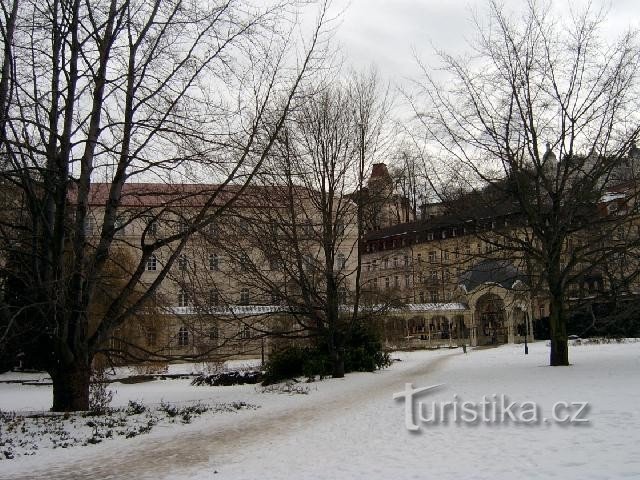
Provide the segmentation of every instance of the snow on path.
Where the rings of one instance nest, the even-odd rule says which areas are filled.
[[[235,395],[234,399],[263,405],[261,409],[197,420],[193,424],[173,428],[171,432],[153,430],[151,434],[124,441],[107,442],[101,445],[73,449],[61,460],[61,450],[40,453],[37,457],[23,457],[11,462],[3,462],[2,467],[8,467],[0,478],[25,479],[42,478],[63,480],[84,478],[117,479],[141,479],[176,478],[184,476],[187,471],[201,475],[206,471],[209,479],[218,465],[224,465],[243,451],[263,451],[268,454],[269,445],[276,440],[286,438],[293,432],[313,430],[334,419],[348,417],[374,399],[387,400],[407,382],[426,377],[451,356],[460,354],[459,350],[450,351],[424,352],[420,355],[397,354],[393,357],[405,357],[407,361],[394,364],[392,368],[371,374],[349,374],[346,379],[331,379],[310,385],[311,391],[306,395],[257,394],[253,386],[244,386],[234,391],[228,388],[225,393]],[[4,477],[4,473],[10,473],[10,477]]]

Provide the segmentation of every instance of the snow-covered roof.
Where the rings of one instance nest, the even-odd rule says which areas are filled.
[[[623,193],[611,192],[607,192],[602,196],[601,200],[603,203],[607,203],[616,200],[625,198],[625,194]]]
[[[467,305],[463,303],[457,303],[434,303],[412,304],[407,304],[405,309],[409,311],[416,312],[445,311],[463,311],[468,309]]]
[[[233,305],[211,308],[195,307],[191,306],[187,307],[171,307],[166,309],[166,313],[177,315],[194,315],[199,314],[244,316],[283,313],[289,313],[293,311],[290,307],[278,305]],[[399,308],[385,309],[382,305],[370,306],[360,306],[361,311],[388,311],[399,312],[403,311],[418,312],[449,311],[464,311],[468,309],[467,304],[451,302],[452,303],[425,303],[407,304]],[[341,311],[351,311],[351,306],[342,306]]]
[[[166,309],[167,313],[178,315],[211,314],[209,315],[237,315],[241,316],[246,315],[255,315],[275,313],[284,313],[290,311],[289,307],[277,305],[232,305],[230,306],[223,306],[211,308],[195,307],[191,306],[187,307],[171,307]]]

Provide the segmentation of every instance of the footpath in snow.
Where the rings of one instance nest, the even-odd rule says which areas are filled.
[[[226,387],[192,387],[187,380],[157,381],[134,385],[115,384],[115,407],[136,399],[150,405],[163,400],[185,402],[200,400],[218,404],[243,402],[261,407],[201,417],[189,425],[174,424],[159,426],[148,434],[129,439],[113,439],[97,445],[42,451],[34,456],[0,462],[0,478],[24,479],[39,478],[66,479],[84,478],[193,479],[365,478],[369,479],[406,478],[607,478],[639,478],[640,470],[640,343],[571,346],[571,367],[547,367],[548,349],[544,342],[536,342],[525,357],[522,345],[508,345],[461,354],[460,349],[393,354],[402,360],[386,370],[370,374],[350,374],[344,379],[331,379],[311,384],[307,395],[263,393],[253,385]],[[442,383],[441,387],[420,396],[426,418],[433,404],[490,401],[503,395],[516,403],[535,402],[542,418],[537,423],[499,422],[419,422],[419,432],[409,432],[405,425],[405,401],[392,399],[394,394],[403,391],[407,382],[418,388]],[[5,384],[0,385],[0,411],[45,409],[50,401],[50,387],[28,387]],[[590,421],[577,424],[545,422],[558,402],[589,404],[581,415]]]

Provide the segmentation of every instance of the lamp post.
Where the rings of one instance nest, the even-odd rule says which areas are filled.
[[[524,342],[525,350],[525,355],[528,355],[529,351],[528,350],[528,321],[529,319],[528,312],[525,312],[525,338]]]

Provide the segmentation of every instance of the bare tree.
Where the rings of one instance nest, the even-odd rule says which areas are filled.
[[[441,176],[450,179],[464,190],[468,200],[512,224],[478,227],[491,248],[527,267],[532,285],[540,286],[550,300],[551,365],[569,365],[566,330],[569,285],[609,260],[614,253],[635,251],[638,245],[637,235],[621,237],[615,234],[632,220],[633,208],[615,215],[603,214],[597,206],[611,189],[633,143],[637,138],[640,125],[637,114],[637,79],[639,56],[636,32],[628,32],[614,45],[608,45],[599,34],[604,19],[600,11],[573,12],[563,23],[555,19],[550,5],[529,1],[524,13],[511,16],[496,2],[490,1],[486,21],[477,19],[477,38],[472,46],[473,54],[460,58],[441,52],[447,79],[440,82],[423,66],[425,78],[413,104],[423,130],[448,156],[439,166]],[[637,193],[636,182],[630,181],[624,194],[629,205],[634,205]]]
[[[241,245],[226,245],[225,254],[236,266],[238,284],[252,293],[251,303],[263,303],[282,306],[271,314],[292,318],[292,323],[280,325],[274,333],[282,337],[314,338],[325,343],[332,361],[332,373],[336,378],[344,376],[344,348],[353,326],[371,312],[363,312],[361,276],[362,268],[360,244],[363,233],[363,205],[357,201],[367,169],[382,147],[388,110],[388,100],[375,75],[354,75],[346,80],[339,79],[329,86],[325,84],[308,91],[303,101],[295,105],[293,114],[278,139],[277,147],[258,176],[259,187],[243,210],[246,219],[236,225],[231,237],[245,239]],[[225,245],[226,235],[222,237],[221,246]]]
[[[241,195],[279,136],[299,89],[322,57],[324,13],[327,5],[321,5],[317,24],[301,56],[296,56],[295,25],[297,3],[282,1],[261,8],[240,0],[188,3],[177,1],[132,0],[87,2],[78,0],[18,1],[3,7],[2,29],[4,52],[0,85],[2,186],[7,202],[3,205],[1,232],[3,271],[1,321],[3,326],[2,349],[19,344],[33,363],[49,371],[54,385],[53,410],[80,410],[88,408],[89,370],[93,356],[102,349],[112,332],[135,314],[162,283],[190,237],[214,221]],[[98,319],[88,317],[119,232],[145,215],[180,218],[188,215],[188,227],[155,236],[146,228],[135,248],[139,251],[126,282],[114,293]],[[123,218],[123,198],[129,182],[144,181],[166,182],[172,191],[154,210],[137,209],[131,217]],[[170,247],[170,254],[150,285],[141,281],[146,264],[155,252]],[[217,181],[218,187],[186,192],[170,185],[188,179],[196,183],[204,179]],[[189,194],[207,198],[194,209],[183,210],[174,205]],[[102,207],[91,210],[97,180],[102,182]],[[90,216],[97,214],[98,233],[91,238],[87,233]]]

